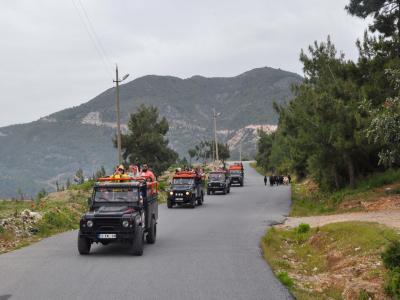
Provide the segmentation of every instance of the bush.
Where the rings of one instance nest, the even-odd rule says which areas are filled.
[[[389,271],[385,283],[385,291],[387,294],[395,299],[400,299],[400,268],[396,268],[396,269]]]
[[[400,299],[400,241],[396,240],[391,242],[384,251],[381,256],[384,264],[387,269],[389,269],[389,272],[385,281],[385,291],[387,294],[395,299]]]
[[[166,191],[166,190],[168,187],[169,186],[167,182],[165,181],[159,181],[159,190],[162,191]]]
[[[400,268],[400,241],[393,241],[388,245],[386,249],[382,254],[381,256],[384,264],[386,268],[390,270],[394,270],[395,269]]]
[[[92,189],[94,185],[95,181],[91,180],[90,180],[81,184],[73,185],[71,187],[72,190],[77,190],[88,191],[92,190]]]
[[[297,232],[301,234],[309,232],[311,228],[309,224],[307,224],[303,223],[299,225],[297,229]]]
[[[280,282],[287,287],[292,288],[294,284],[294,282],[289,276],[287,272],[283,271],[277,274],[277,276]]]

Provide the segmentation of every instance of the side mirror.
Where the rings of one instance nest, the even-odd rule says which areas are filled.
[[[89,207],[91,207],[93,203],[92,199],[90,196],[87,200],[87,203]]]

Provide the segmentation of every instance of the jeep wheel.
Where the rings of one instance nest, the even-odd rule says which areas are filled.
[[[154,244],[156,240],[156,230],[157,232],[156,226],[156,222],[153,217],[151,220],[150,227],[146,236],[146,240],[148,244]]]
[[[137,226],[134,238],[131,244],[131,249],[130,249],[132,254],[137,256],[141,256],[143,253],[143,229],[141,226]]]
[[[223,195],[226,195],[227,194],[227,190],[228,189],[224,188],[223,193]]]
[[[169,199],[167,199],[167,206],[168,208],[172,208],[173,206],[172,201]]]
[[[243,182],[242,183],[241,181],[240,186],[243,187]]]
[[[196,200],[194,197],[190,203],[190,208],[193,208],[193,210],[196,206]]]
[[[207,189],[207,195],[210,195],[211,194],[209,189],[208,191]]]
[[[86,238],[79,236],[78,237],[78,243],[77,241],[78,246],[78,250],[80,254],[81,255],[85,255],[89,254],[91,246],[91,242]]]

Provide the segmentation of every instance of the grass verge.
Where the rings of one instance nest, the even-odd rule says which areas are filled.
[[[289,230],[272,228],[266,233],[261,242],[264,257],[268,262],[281,282],[292,292],[297,299],[362,299],[367,294],[372,299],[385,299],[383,287],[383,280],[387,272],[383,266],[380,255],[389,242],[398,238],[398,233],[392,229],[373,223],[350,222],[346,223],[336,223],[317,228],[305,230],[306,226]]]
[[[263,168],[257,165],[257,162],[251,162],[250,165],[253,169],[254,168],[260,175],[265,176],[266,173]]]
[[[355,189],[347,188],[333,192],[325,192],[320,190],[317,185],[311,181],[307,181],[300,183],[292,183],[292,205],[291,216],[303,216],[320,215],[356,211],[363,210],[363,205],[367,203],[383,197],[398,195],[400,194],[400,170],[389,170],[382,173],[377,173],[359,182]]]
[[[87,208],[86,201],[90,194],[88,191],[75,189],[62,192],[53,193],[37,201],[0,201],[0,253],[6,252],[23,247],[41,239],[62,232],[79,228],[79,219]]]

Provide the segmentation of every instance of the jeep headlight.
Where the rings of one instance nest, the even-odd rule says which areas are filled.
[[[169,194],[172,196],[174,194],[171,190]]]
[[[88,220],[86,224],[88,228],[89,228],[93,227],[93,223],[94,224],[92,220]]]
[[[190,192],[188,191],[184,194],[189,195],[190,195]]]
[[[122,223],[122,225],[125,229],[126,228],[129,226],[129,221],[128,220],[124,220]]]

